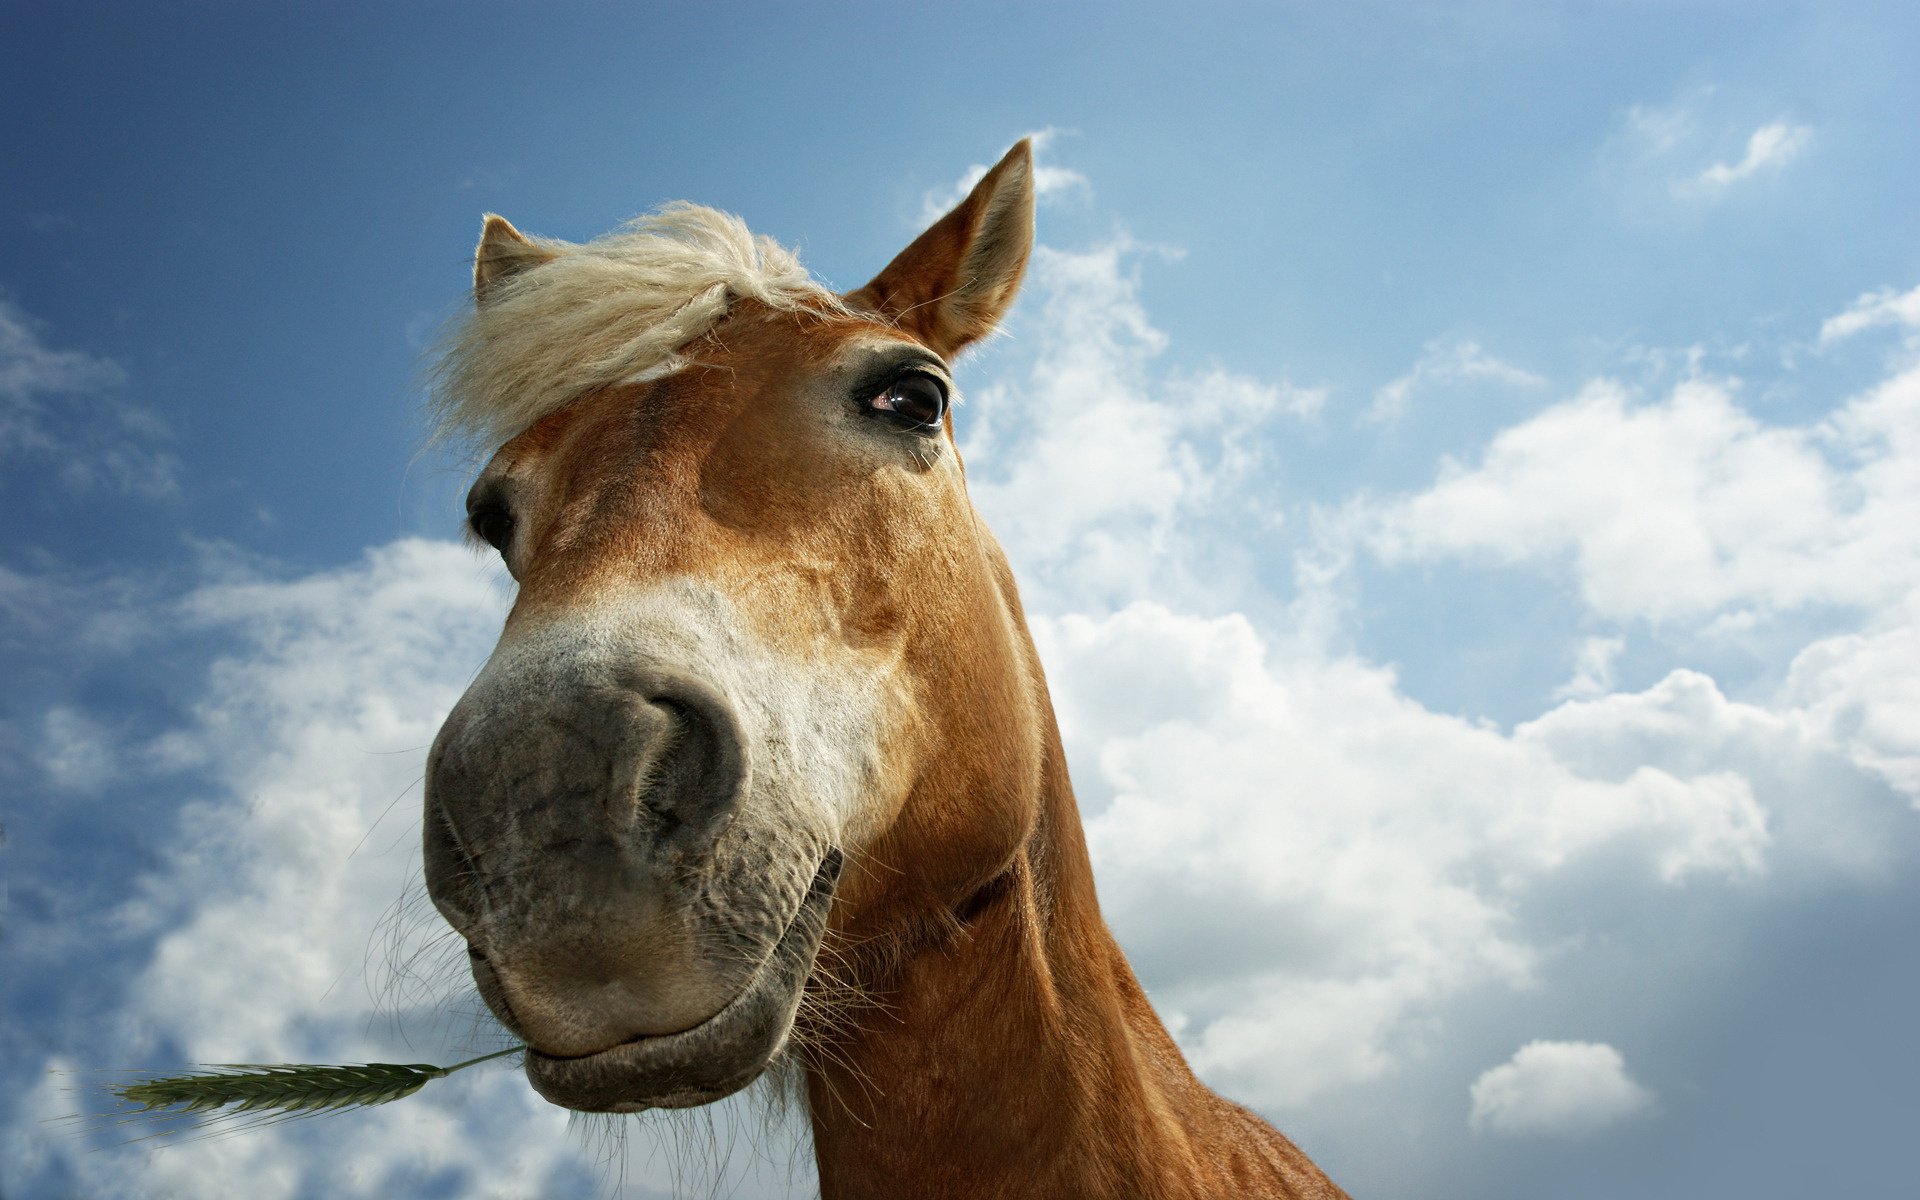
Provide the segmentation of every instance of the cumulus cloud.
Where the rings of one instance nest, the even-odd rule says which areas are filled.
[[[1284,419],[1283,390],[1234,376],[1187,381],[1159,364],[1167,344],[1143,307],[1129,243],[1039,255],[1023,339],[1042,347],[1032,363],[984,389],[962,416],[976,498],[1019,567],[1066,737],[1109,916],[1197,1068],[1233,1094],[1283,1113],[1412,1068],[1463,996],[1539,986],[1581,924],[1541,926],[1540,897],[1576,878],[1608,895],[1646,898],[1751,885],[1784,864],[1799,879],[1872,873],[1887,835],[1888,789],[1909,761],[1894,670],[1870,671],[1871,650],[1837,643],[1795,683],[1826,702],[1731,700],[1707,674],[1680,669],[1641,691],[1615,692],[1623,634],[1573,640],[1574,676],[1547,711],[1508,732],[1431,710],[1405,694],[1391,670],[1330,648],[1343,639],[1272,629],[1234,606],[1219,576],[1230,555],[1207,501],[1223,478],[1254,478],[1216,439],[1212,396],[1243,431]],[[1600,618],[1707,620],[1736,607],[1890,603],[1914,578],[1896,552],[1908,526],[1895,457],[1906,426],[1902,399],[1864,397],[1824,423],[1781,429],[1743,411],[1732,382],[1692,379],[1651,405],[1604,381],[1496,435],[1475,466],[1447,465],[1433,489],[1328,513],[1296,548],[1308,587],[1284,611],[1296,613],[1350,573],[1343,546],[1361,541],[1391,564],[1467,556],[1542,568],[1572,565]],[[1462,380],[1538,388],[1545,382],[1466,343],[1436,342],[1403,387]],[[1881,715],[1870,723],[1846,715],[1856,699]]]
[[[1920,494],[1910,483],[1920,465],[1920,370],[1899,374],[1814,426],[1780,426],[1763,422],[1738,405],[1731,383],[1696,378],[1679,384],[1664,400],[1641,404],[1621,385],[1602,380],[1496,436],[1476,464],[1445,463],[1433,488],[1382,507],[1372,545],[1389,562],[1461,556],[1509,564],[1561,565],[1570,570],[1586,605],[1609,620],[1692,620],[1731,613],[1766,613],[1823,604],[1875,608],[1897,601],[1920,579]]]
[[[1853,761],[1881,777],[1920,808],[1920,648],[1920,588],[1860,631],[1821,639],[1805,647],[1793,658],[1783,690],[1783,701]]]
[[[1908,828],[1889,785],[1898,788],[1898,776],[1881,770],[1789,695],[1758,703],[1729,698],[1710,676],[1680,667],[1645,689],[1570,700],[1514,727],[1513,738],[1547,752],[1575,776],[1617,783],[1651,771],[1682,779],[1714,780],[1746,792],[1768,823],[1767,866],[1802,882],[1869,878],[1881,871]],[[1895,746],[1887,748],[1895,761],[1906,762]]]
[[[1071,754],[1108,912],[1202,1072],[1244,1098],[1275,1108],[1298,1108],[1330,1089],[1361,1083],[1401,1065],[1448,1002],[1477,987],[1528,985],[1543,957],[1519,924],[1531,888],[1572,865],[1607,855],[1618,886],[1658,889],[1703,886],[1764,873],[1773,836],[1750,783],[1724,759],[1637,765],[1621,773],[1594,772],[1576,756],[1594,737],[1556,742],[1527,730],[1511,735],[1428,710],[1400,693],[1390,672],[1350,658],[1278,654],[1244,617],[1198,618],[1143,602],[1101,619],[1070,615],[1035,623]]]
[[[1609,1044],[1584,1042],[1532,1041],[1521,1047],[1509,1061],[1486,1071],[1472,1084],[1470,1124],[1475,1131],[1512,1136],[1587,1136],[1652,1110],[1655,1095],[1629,1077],[1622,1055]]]
[[[1164,349],[1119,245],[1041,257],[1027,339],[1044,347],[1031,370],[985,391],[968,456],[978,501],[1023,571],[1035,628],[1054,691],[1110,919],[1197,1068],[1232,1094],[1284,1115],[1415,1068],[1467,995],[1544,987],[1568,943],[1595,933],[1565,889],[1584,887],[1596,912],[1636,895],[1656,909],[1684,894],[1740,895],[1781,868],[1803,882],[1873,875],[1898,829],[1890,797],[1914,762],[1897,646],[1840,641],[1809,649],[1788,696],[1733,700],[1707,674],[1678,668],[1641,691],[1615,691],[1624,634],[1572,639],[1575,672],[1551,708],[1507,731],[1431,710],[1405,694],[1391,670],[1330,648],[1341,641],[1282,633],[1185,589],[1165,546],[1206,547],[1201,564],[1222,562],[1202,496],[1223,465],[1208,440],[1209,421],[1157,363]],[[1711,620],[1732,611],[1840,604],[1878,612],[1911,587],[1909,502],[1900,480],[1909,419],[1898,375],[1821,423],[1781,428],[1747,414],[1733,382],[1692,378],[1652,404],[1602,381],[1496,435],[1475,465],[1449,464],[1428,491],[1350,506],[1321,523],[1322,543],[1297,543],[1305,576],[1336,587],[1349,570],[1339,545],[1358,538],[1391,564],[1466,556],[1576,573],[1595,615],[1610,620]],[[1419,380],[1478,379],[1537,388],[1545,383],[1468,345],[1437,343]],[[1255,383],[1208,384],[1255,428],[1282,415]],[[1898,620],[1860,638],[1905,636]]]
[[[1689,378],[1658,401],[1640,402],[1618,384],[1600,381],[1495,436],[1476,463],[1446,462],[1432,488],[1368,508],[1370,546],[1387,562],[1481,561],[1565,571],[1591,614],[1612,622],[1644,621],[1718,634],[1796,615],[1850,613],[1845,631],[1806,639],[1789,664],[1772,708],[1855,764],[1920,803],[1920,698],[1912,681],[1920,655],[1920,377],[1920,367],[1897,364],[1888,376],[1814,422],[1796,425],[1765,422],[1740,405],[1735,381]],[[1906,324],[1907,297],[1886,290],[1865,296],[1822,327],[1828,341],[1876,324]],[[1596,657],[1562,693],[1569,697],[1593,697],[1606,685]],[[1596,655],[1610,644],[1603,639],[1586,647]]]
[[[1390,425],[1406,413],[1416,393],[1444,384],[1479,383],[1515,387],[1539,387],[1545,382],[1542,378],[1489,354],[1474,340],[1429,342],[1418,360],[1409,371],[1378,389],[1368,413],[1369,420]]]
[[[973,494],[1042,604],[1110,605],[1193,576],[1182,563],[1226,553],[1222,537],[1206,538],[1214,505],[1265,468],[1257,439],[1245,435],[1271,418],[1311,419],[1324,404],[1325,390],[1254,379],[1218,366],[1194,375],[1161,371],[1156,362],[1167,341],[1140,303],[1138,263],[1152,251],[1121,235],[1085,250],[1035,249],[1022,340],[1038,348],[1032,359],[971,393],[960,421]]]
[[[54,349],[43,340],[39,327],[26,313],[0,296],[0,461],[26,459],[52,463],[62,481],[77,491],[101,487],[154,499],[177,492],[176,459],[159,448],[169,435],[163,422],[146,410],[118,399],[115,394],[125,383],[125,372],[115,363],[77,351]]]

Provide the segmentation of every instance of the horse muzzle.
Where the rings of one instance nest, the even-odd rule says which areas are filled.
[[[448,717],[429,757],[424,835],[425,874],[434,905],[467,941],[476,985],[494,1015],[529,1044],[528,1077],[548,1100],[585,1111],[624,1111],[705,1103],[743,1087],[763,1070],[784,1041],[813,962],[842,857],[741,813],[753,780],[748,743],[732,706],[719,691],[682,672],[596,657],[547,642],[498,655]]]
[[[789,927],[744,990],[711,1018],[688,1030],[667,1035],[642,1037],[593,1054],[571,1057],[550,1055],[530,1048],[525,1068],[532,1086],[550,1102],[576,1110],[594,1112],[636,1112],[651,1108],[683,1108],[706,1104],[743,1089],[762,1074],[785,1045],[823,933],[842,861],[839,850],[825,858]]]

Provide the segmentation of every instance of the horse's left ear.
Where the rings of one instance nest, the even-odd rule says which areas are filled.
[[[851,304],[878,312],[946,358],[992,331],[1013,303],[1033,246],[1034,192],[1031,143],[1023,138],[978,183],[964,201],[919,236],[867,285],[845,297]]]
[[[502,216],[489,213],[484,216],[482,233],[474,256],[474,294],[477,303],[484,304],[500,282],[531,267],[550,261],[558,256],[556,249],[524,235]]]

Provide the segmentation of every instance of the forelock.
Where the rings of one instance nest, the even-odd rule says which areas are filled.
[[[711,208],[676,202],[585,244],[536,239],[552,259],[494,282],[476,309],[454,328],[441,349],[429,396],[435,436],[496,448],[560,407],[595,390],[658,376],[682,366],[681,348],[714,329],[738,300],[753,299],[776,310],[845,314],[850,311],[838,296],[811,278],[793,253],[768,237],[753,235],[740,218]]]

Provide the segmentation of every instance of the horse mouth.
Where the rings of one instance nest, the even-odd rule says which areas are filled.
[[[718,1012],[694,1027],[675,1033],[639,1037],[604,1050],[578,1056],[550,1056],[530,1046],[524,1062],[528,1080],[542,1097],[557,1105],[584,1112],[637,1112],[652,1108],[686,1108],[710,1103],[745,1088],[762,1074],[785,1044],[820,942],[844,858],[837,848],[824,857],[794,917],[746,987]]]

